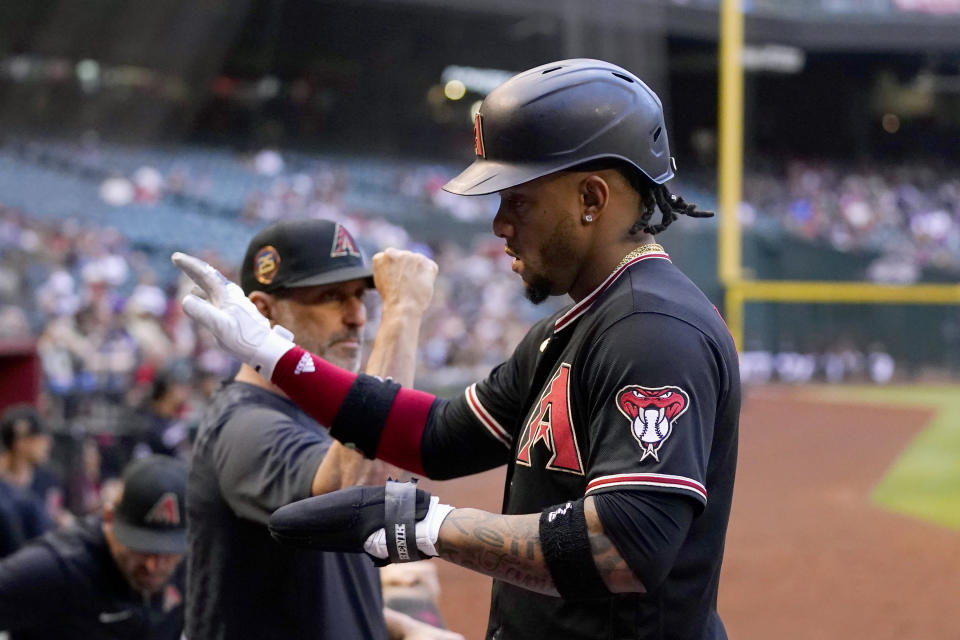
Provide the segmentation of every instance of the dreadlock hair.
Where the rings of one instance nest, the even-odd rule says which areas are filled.
[[[665,185],[655,183],[630,163],[618,158],[601,158],[569,168],[569,171],[596,171],[610,169],[618,171],[641,197],[641,209],[639,217],[629,229],[629,235],[636,235],[642,231],[653,236],[663,232],[681,215],[699,218],[713,217],[715,213],[711,211],[698,210],[695,204],[685,202],[683,198],[670,192]],[[660,212],[660,222],[655,224],[651,222],[658,208]]]

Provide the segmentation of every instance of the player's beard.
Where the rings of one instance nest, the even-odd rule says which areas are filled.
[[[570,233],[572,217],[563,217],[547,238],[540,245],[538,249],[539,256],[542,262],[540,268],[536,271],[528,269],[527,274],[528,278],[524,280],[524,296],[533,303],[538,304],[544,301],[551,295],[560,295],[567,291],[556,291],[557,283],[549,277],[547,273],[559,274],[569,267],[569,262],[576,255]]]
[[[537,277],[529,282],[524,282],[524,294],[526,298],[534,304],[540,304],[548,298],[552,289],[552,284],[546,279],[541,277]]]

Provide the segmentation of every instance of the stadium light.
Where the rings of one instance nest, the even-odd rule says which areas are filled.
[[[482,95],[486,95],[496,87],[512,77],[514,73],[509,71],[450,65],[442,70],[441,79],[444,83],[456,80],[462,83],[467,90],[473,91]]]
[[[451,79],[444,84],[444,94],[447,99],[454,101],[460,100],[465,96],[467,89],[465,84],[461,81],[457,79]]]

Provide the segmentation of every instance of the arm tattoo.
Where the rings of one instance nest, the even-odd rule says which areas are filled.
[[[515,515],[498,515],[475,509],[456,509],[448,515],[443,525],[437,545],[441,557],[454,563],[526,589],[548,595],[558,595],[543,557],[539,539],[539,514]]]
[[[627,564],[616,547],[603,531],[602,524],[590,497],[584,504],[589,540],[593,559],[599,573],[607,587],[612,593],[635,592],[645,593],[646,589]]]

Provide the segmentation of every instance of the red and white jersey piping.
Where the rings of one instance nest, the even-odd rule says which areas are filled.
[[[625,473],[598,477],[588,483],[585,494],[589,495],[592,491],[614,487],[620,488],[642,486],[663,487],[683,490],[691,493],[704,502],[707,502],[707,491],[703,484],[693,479],[682,476],[652,473]]]
[[[476,392],[476,384],[474,383],[465,389],[465,394],[468,406],[484,427],[489,431],[491,435],[509,449],[512,448],[513,439],[511,435],[489,412],[482,404],[479,399]]]
[[[559,318],[555,322],[554,333],[558,332],[570,324],[588,310],[591,305],[630,267],[642,261],[652,259],[662,259],[671,260],[666,252],[651,252],[633,259],[619,267],[614,271],[593,291],[573,306]]]

